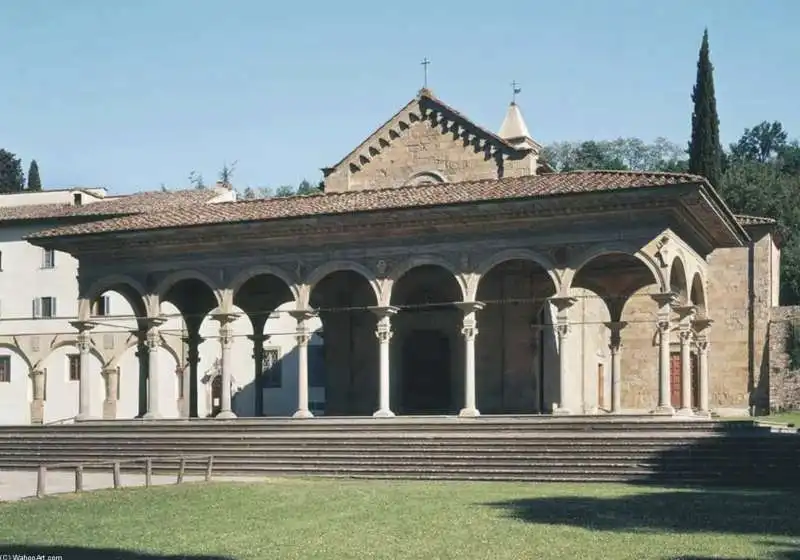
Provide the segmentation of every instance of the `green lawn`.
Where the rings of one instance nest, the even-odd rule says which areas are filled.
[[[793,424],[797,427],[800,427],[800,411],[794,411],[788,412],[778,413],[760,417],[758,419],[770,422],[774,422],[789,423]]]
[[[537,559],[694,559],[751,558],[796,559],[800,549],[800,494],[780,493],[671,490],[619,485],[590,485],[487,483],[371,482],[289,479],[253,483],[219,483],[102,491],[0,505],[0,553],[61,554],[64,560],[185,558],[192,560],[218,558],[243,560],[300,559],[462,559],[466,560]]]

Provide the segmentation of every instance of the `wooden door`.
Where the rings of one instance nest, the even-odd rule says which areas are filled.
[[[682,390],[681,367],[680,352],[676,352],[670,354],[670,369],[671,401],[672,408],[681,408],[681,394]]]

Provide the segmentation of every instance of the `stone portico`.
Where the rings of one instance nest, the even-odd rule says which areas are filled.
[[[325,194],[232,203],[110,219],[43,232],[29,238],[32,243],[70,253],[79,260],[80,316],[75,325],[80,337],[91,331],[90,304],[108,290],[127,298],[137,318],[143,376],[151,380],[165,374],[149,356],[158,345],[163,303],[174,304],[186,321],[186,416],[197,416],[199,327],[209,315],[219,324],[221,375],[221,418],[231,418],[231,322],[245,315],[253,325],[253,365],[258,386],[264,345],[263,327],[269,316],[288,303],[296,325],[298,380],[296,418],[309,418],[308,323],[313,316],[321,320],[325,356],[327,415],[418,415],[658,413],[706,416],[712,408],[741,407],[738,395],[748,393],[748,376],[717,378],[711,337],[731,311],[723,301],[711,308],[713,256],[729,250],[747,255],[752,239],[703,178],[681,174],[610,172],[550,173],[515,104],[511,106],[499,136],[483,130],[425,90],[339,163],[325,170]],[[158,398],[149,390],[147,417],[159,418]],[[261,391],[255,391],[255,410],[261,410]]]

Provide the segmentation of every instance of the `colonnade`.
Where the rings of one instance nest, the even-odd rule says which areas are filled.
[[[698,413],[708,414],[708,330],[713,321],[705,317],[697,317],[695,306],[676,306],[676,296],[670,292],[651,295],[658,307],[655,325],[658,335],[658,403],[653,413],[693,415],[692,390],[691,347],[694,343],[698,359]],[[477,313],[485,306],[481,301],[455,303],[462,313],[461,332],[463,339],[464,364],[463,377],[463,401],[459,416],[474,417],[480,414],[477,407],[475,373],[475,340],[479,332]],[[374,417],[394,417],[390,404],[390,347],[392,336],[392,318],[399,310],[396,306],[371,308],[377,318],[376,335],[379,351],[378,375],[379,379],[378,409],[374,412]],[[568,311],[577,300],[571,297],[553,297],[548,300],[556,310],[554,326],[558,342],[559,401],[554,408],[553,414],[571,414],[575,412],[567,407],[570,365],[569,355],[565,350],[571,331]],[[293,418],[312,418],[308,400],[308,345],[311,335],[307,321],[317,315],[313,309],[290,311],[297,322],[296,341],[298,372],[297,408]],[[235,313],[217,313],[211,317],[218,322],[221,348],[221,399],[218,419],[231,419],[237,417],[232,409],[231,376],[232,323],[239,315]],[[160,342],[159,328],[165,321],[160,318],[148,318],[139,333],[147,356],[149,383],[146,418],[155,419],[160,418],[158,388],[159,371],[157,353]],[[621,369],[622,335],[627,323],[620,321],[605,323],[610,333],[611,413],[621,413]],[[677,412],[671,404],[670,355],[671,335],[676,324],[680,344],[681,380],[681,402]],[[77,341],[81,371],[89,371],[91,321],[75,321],[71,325],[78,330]],[[78,420],[90,417],[88,376],[80,376]],[[119,372],[114,369],[102,372],[106,379],[106,404],[115,398]],[[34,403],[41,401],[44,389],[41,372],[32,372]],[[253,335],[255,367],[260,367],[263,350],[264,336]],[[189,361],[198,360],[199,336],[189,341]],[[679,319],[675,324],[672,316],[676,311]]]

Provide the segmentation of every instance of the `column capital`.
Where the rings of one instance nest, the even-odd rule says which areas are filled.
[[[704,354],[708,349],[709,343],[708,339],[704,336],[695,338],[695,344],[699,353]]]
[[[578,298],[570,296],[555,296],[548,298],[548,302],[554,306],[555,306],[558,312],[562,312],[567,310],[575,304],[578,300]]]
[[[70,321],[70,325],[74,328],[80,332],[85,332],[91,330],[97,326],[96,322],[90,321],[74,320],[76,321]]]
[[[659,308],[670,307],[674,305],[677,300],[677,295],[673,292],[661,292],[654,294],[650,294],[650,297],[658,304]]]
[[[681,328],[678,333],[681,345],[687,345],[691,342],[693,334],[691,330],[687,328]]]
[[[301,309],[297,310],[289,310],[287,313],[299,322],[303,322],[309,319],[313,318],[317,316],[317,311],[313,309]]]
[[[375,307],[370,307],[369,310],[375,314],[379,319],[383,319],[394,315],[399,312],[399,308],[395,306],[379,306]]]
[[[564,338],[569,334],[571,330],[571,326],[569,322],[565,321],[559,321],[554,325],[555,327],[556,333],[560,339]]]
[[[238,319],[241,315],[240,313],[230,312],[219,312],[211,314],[211,318],[219,323],[224,326]]]
[[[704,317],[700,318],[693,319],[691,324],[692,328],[698,335],[706,333],[711,326],[713,325],[714,321],[707,318]]]
[[[668,334],[671,327],[671,323],[668,317],[658,317],[656,323],[657,330],[662,334]]]
[[[110,375],[114,375],[118,374],[118,371],[116,367],[107,366],[103,366],[101,370],[101,375],[104,376]]]
[[[32,368],[29,372],[28,376],[32,378],[36,377],[44,375],[44,371],[40,369],[36,368]]]
[[[466,341],[473,341],[476,337],[478,333],[478,328],[474,324],[470,325],[465,325],[462,327],[461,332]]]
[[[678,319],[680,323],[685,323],[692,320],[696,313],[696,306],[692,305],[676,305],[678,306],[673,306],[673,310],[678,314]]]
[[[485,306],[485,303],[476,301],[470,302],[458,302],[454,305],[466,315],[482,310]]]

